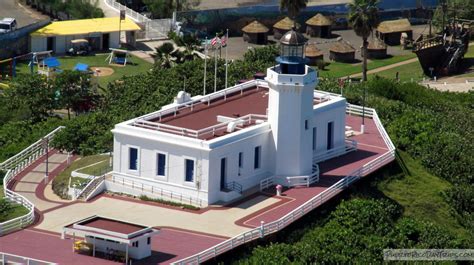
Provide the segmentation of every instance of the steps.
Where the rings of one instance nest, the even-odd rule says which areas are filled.
[[[81,200],[86,201],[91,198],[93,198],[91,196],[97,189],[101,184],[105,182],[105,175],[103,175],[98,177],[97,177],[90,181],[82,191],[77,198],[77,199]]]

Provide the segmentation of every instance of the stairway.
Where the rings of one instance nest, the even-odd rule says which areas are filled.
[[[105,175],[103,175],[93,179],[92,181],[88,183],[77,198],[77,199],[85,201],[87,201],[88,198],[91,193],[95,191],[100,184],[105,181]]]

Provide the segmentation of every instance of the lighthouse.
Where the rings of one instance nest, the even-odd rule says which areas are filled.
[[[306,40],[303,35],[293,29],[283,35],[280,41],[280,56],[276,58],[278,65],[268,68],[266,80],[269,86],[268,120],[272,130],[272,138],[275,151],[275,165],[274,174],[277,176],[302,176],[311,174],[313,152],[312,147],[313,109],[313,94],[318,82],[317,74],[315,70],[305,64],[306,60],[304,55],[304,51]]]

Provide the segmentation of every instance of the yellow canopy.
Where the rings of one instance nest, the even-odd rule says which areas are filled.
[[[77,35],[95,33],[102,33],[117,32],[119,29],[119,17],[112,17],[108,18],[98,18],[90,19],[72,20],[52,22],[52,23],[31,33],[32,36],[46,36],[69,35]],[[140,27],[138,25],[128,18],[121,21],[120,27],[122,31],[131,31],[140,30]]]

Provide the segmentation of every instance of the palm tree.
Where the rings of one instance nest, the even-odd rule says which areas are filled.
[[[295,28],[296,26],[296,16],[299,14],[300,10],[306,8],[306,7],[308,0],[280,0],[280,11],[282,11],[287,10],[289,16],[294,22]]]
[[[362,38],[363,42],[362,54],[363,60],[363,81],[367,81],[367,56],[368,38],[376,27],[378,26],[379,22],[378,8],[377,6],[379,2],[378,0],[353,0],[353,2],[348,4],[349,11],[348,18],[350,24],[354,30],[356,34]]]

